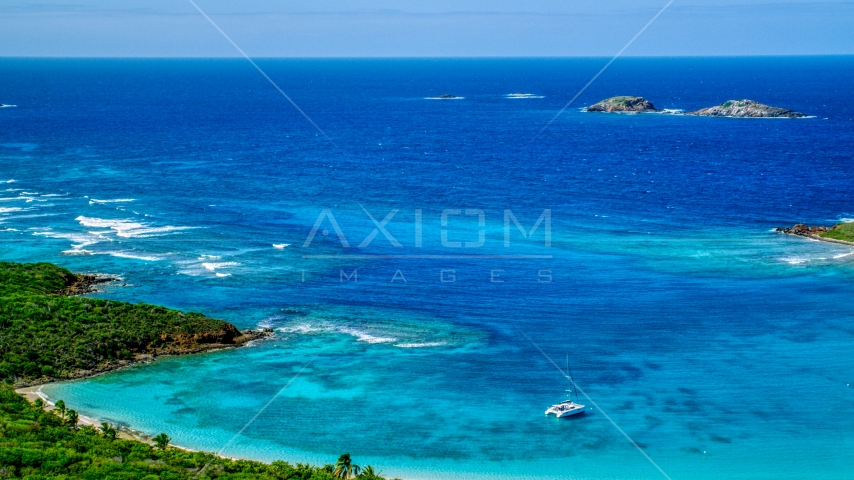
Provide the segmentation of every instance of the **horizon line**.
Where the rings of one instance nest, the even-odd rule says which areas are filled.
[[[397,56],[389,55],[337,56],[297,55],[299,56],[253,56],[254,59],[335,59],[348,60],[371,59],[413,59],[438,60],[445,59],[537,59],[593,59],[610,58],[609,55],[480,55]],[[242,60],[243,56],[235,55],[203,56],[136,55],[128,56],[102,55],[0,55],[0,59],[164,59],[229,59]],[[659,59],[666,58],[748,58],[767,57],[780,58],[803,57],[854,57],[854,52],[850,53],[818,53],[796,54],[747,54],[731,55],[723,54],[701,55],[622,55],[621,59],[632,58],[636,59],[651,58]]]

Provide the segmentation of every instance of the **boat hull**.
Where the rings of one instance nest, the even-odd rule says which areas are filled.
[[[554,414],[558,418],[566,417],[584,413],[586,409],[586,406],[573,403],[569,405],[563,404],[559,404],[552,407],[545,411],[546,415]]]
[[[585,412],[585,407],[580,407],[582,408],[561,412],[560,412],[556,414],[557,418],[561,418],[575,415],[580,414]]]

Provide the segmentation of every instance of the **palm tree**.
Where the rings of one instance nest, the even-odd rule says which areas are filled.
[[[380,478],[378,473],[374,469],[372,466],[369,465],[362,469],[361,474],[359,478],[363,478],[367,480],[371,480]]]
[[[59,411],[60,417],[63,418],[65,417],[66,408],[66,404],[63,400],[59,400],[55,403],[54,408]]]
[[[345,480],[356,477],[359,475],[361,468],[357,465],[352,463],[351,457],[349,453],[346,453],[341,455],[337,461],[332,475],[340,479]]]
[[[172,438],[161,432],[161,433],[151,439],[154,441],[156,447],[162,450],[165,450]]]
[[[74,410],[67,410],[65,413],[65,419],[66,419],[65,423],[72,426],[76,430],[79,417],[77,412]]]
[[[102,435],[112,441],[116,439],[118,433],[117,429],[113,427],[113,426],[106,422],[101,422],[101,429]]]

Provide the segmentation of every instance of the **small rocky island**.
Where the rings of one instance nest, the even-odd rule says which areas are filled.
[[[720,105],[684,113],[684,115],[744,118],[802,118],[808,116],[802,113],[782,108],[765,105],[752,100],[743,99],[741,100],[730,100]]]
[[[624,113],[633,113],[660,112],[661,110],[655,108],[653,104],[644,98],[636,96],[616,96],[601,101],[593,105],[586,108],[587,112]]]

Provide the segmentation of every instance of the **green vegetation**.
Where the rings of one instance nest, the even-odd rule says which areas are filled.
[[[720,105],[721,108],[728,108],[734,105],[738,107],[742,107],[747,106],[747,104],[751,101],[740,100],[737,100],[733,101],[727,101]]]
[[[59,415],[58,409],[45,411],[36,403],[30,403],[8,387],[0,387],[0,478],[26,478],[35,480],[106,479],[180,480],[185,479],[332,480],[339,478],[353,478],[361,480],[383,480],[368,466],[359,475],[352,471],[349,477],[335,476],[333,464],[321,467],[277,461],[270,464],[244,460],[227,460],[205,452],[191,452],[169,447],[159,449],[139,441],[116,438],[112,426],[103,423],[100,430],[89,426],[76,427],[69,422],[67,409],[64,417]]]
[[[54,295],[60,293],[77,280],[77,276],[65,269],[49,263],[23,264],[16,263],[0,262],[0,297],[6,297],[12,295]]]
[[[336,478],[346,480],[360,476],[361,467],[353,463],[349,452],[341,455],[336,463],[333,474]]]
[[[134,304],[80,297],[60,296],[79,278],[67,270],[51,264],[23,264],[0,262],[0,380],[30,381],[42,378],[69,378],[82,371],[92,371],[118,360],[132,360],[139,354],[165,349],[178,351],[193,347],[199,335],[222,339],[239,332],[230,324],[194,313],[186,313],[146,304]]]
[[[617,105],[626,105],[628,102],[639,98],[640,97],[626,96],[615,96],[617,97],[612,97],[605,100],[600,103],[607,103]]]
[[[232,325],[197,314],[180,312],[146,304],[134,304],[65,296],[81,278],[53,264],[21,264],[0,262],[0,379],[7,385],[0,385],[0,478],[25,478],[34,480],[109,479],[177,480],[232,479],[251,480],[329,480],[340,479],[383,480],[369,465],[362,470],[353,463],[349,454],[342,455],[336,464],[321,467],[277,461],[270,464],[252,461],[223,459],[211,453],[187,451],[169,446],[171,438],[163,432],[153,438],[154,446],[140,441],[119,438],[119,430],[105,422],[98,428],[78,425],[79,414],[60,400],[47,412],[41,399],[30,403],[7,384],[11,381],[66,377],[77,371],[100,367],[111,361],[132,358],[137,353],[164,347],[193,346],[199,335],[216,340],[237,332]]]
[[[826,232],[819,234],[822,237],[845,241],[854,242],[854,222],[849,223],[840,223]]]
[[[166,450],[167,447],[171,440],[171,437],[170,437],[164,433],[161,433],[156,436],[152,438],[152,440],[157,448],[161,450]]]

